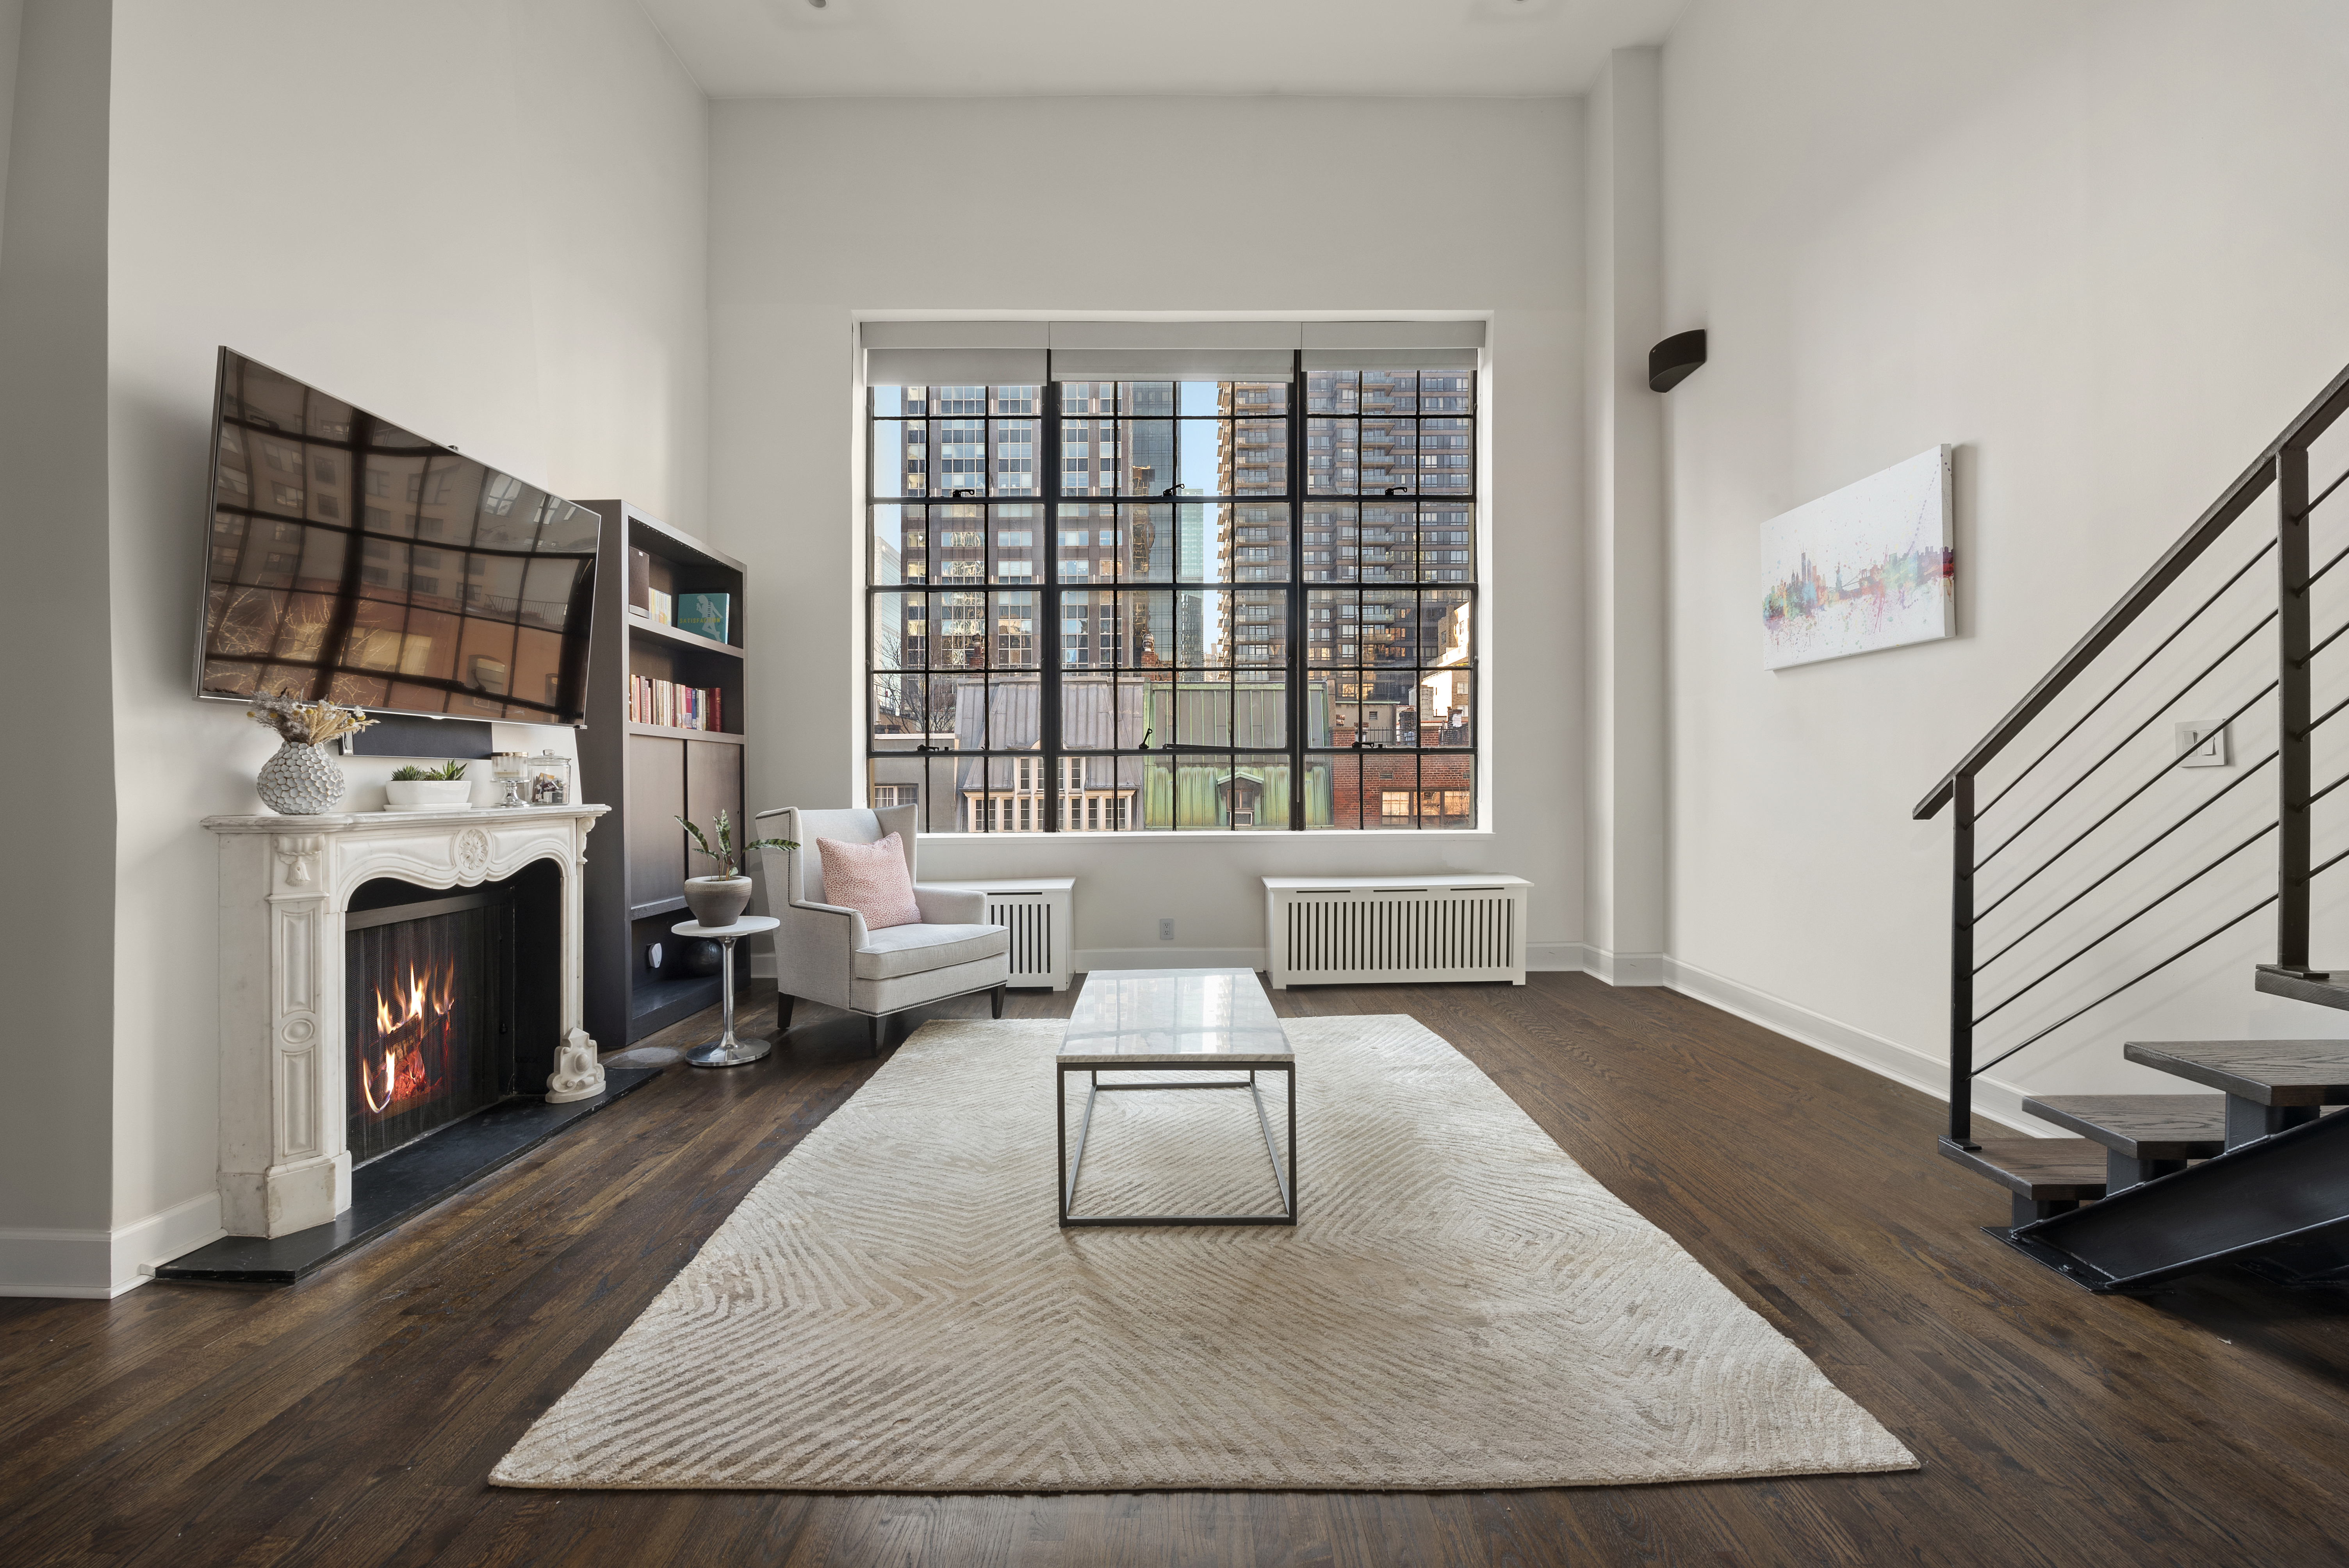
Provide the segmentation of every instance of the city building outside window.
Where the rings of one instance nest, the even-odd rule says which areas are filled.
[[[868,401],[868,761],[873,805],[920,805],[926,832],[1423,830],[1475,826],[1476,529],[1475,375],[1467,370],[1299,369],[1286,379],[1257,381],[1050,381],[1035,386],[873,386]]]

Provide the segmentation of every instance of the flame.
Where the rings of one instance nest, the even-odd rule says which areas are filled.
[[[412,962],[403,982],[395,982],[390,1000],[379,987],[375,995],[377,1033],[383,1045],[372,1058],[363,1057],[359,1064],[361,1091],[372,1113],[382,1115],[394,1102],[425,1093],[430,1086],[422,1047],[435,1033],[445,1035],[448,1016],[455,1006],[453,965],[429,970],[420,975]],[[394,1002],[399,1006],[399,1016],[393,1016]]]

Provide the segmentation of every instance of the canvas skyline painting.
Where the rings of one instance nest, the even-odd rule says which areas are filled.
[[[1955,635],[1951,449],[1945,444],[1766,521],[1761,531],[1764,665],[1772,670]]]

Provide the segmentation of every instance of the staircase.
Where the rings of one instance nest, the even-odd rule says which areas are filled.
[[[1912,812],[1921,820],[1952,809],[1951,1118],[1940,1151],[2011,1194],[2011,1223],[1990,1233],[2094,1291],[2136,1290],[2217,1264],[2237,1264],[2289,1284],[2349,1284],[2349,1118],[2325,1112],[2349,1102],[2349,1038],[2127,1041],[2121,1058],[2179,1079],[2179,1091],[2026,1099],[2024,1110],[2075,1137],[1975,1140],[1972,1088],[1980,1074],[2034,1047],[2095,1047],[2116,1002],[2189,1010],[2189,993],[2161,999],[2156,983],[2189,985],[2255,957],[2229,951],[2256,938],[2251,918],[2274,909],[2274,962],[2252,965],[2245,988],[2322,1009],[2349,1009],[2349,976],[2310,967],[2312,891],[2321,875],[2349,856],[2349,810],[2315,810],[2349,775],[2349,724],[2323,727],[2349,707],[2349,653],[2319,658],[2349,631],[2349,498],[2330,515],[2319,511],[2349,477],[2349,430],[2325,440],[2349,404],[2345,369]],[[2313,570],[2313,537],[2330,522],[2339,551]],[[2322,450],[2341,476],[2312,490],[2312,454]],[[2328,673],[2343,695],[2318,709],[2315,687]],[[2251,505],[2273,489],[2273,512]]]

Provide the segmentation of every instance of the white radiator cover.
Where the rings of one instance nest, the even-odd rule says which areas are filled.
[[[981,892],[988,896],[987,923],[1006,926],[1010,933],[1009,984],[1014,987],[1066,990],[1070,983],[1070,945],[1072,928],[1073,878],[1012,879],[988,881],[934,882],[924,878],[924,885]]]
[[[1526,901],[1532,883],[1519,876],[1464,875],[1454,877],[1264,878],[1270,986],[1278,991],[1292,984],[1424,983],[1455,981],[1526,983]]]

